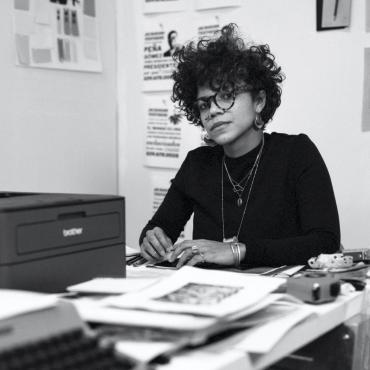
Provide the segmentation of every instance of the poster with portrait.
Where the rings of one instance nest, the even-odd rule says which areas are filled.
[[[171,100],[169,94],[158,96],[146,96],[144,99],[146,129],[145,138],[145,157],[144,164],[151,167],[171,168],[176,169],[180,167],[188,151],[201,145],[201,132],[199,128],[189,124],[186,120],[182,112],[178,110]]]
[[[195,0],[195,8],[199,10],[220,8],[229,7],[241,6],[242,2],[242,0]]]
[[[173,17],[166,17],[162,16],[160,21],[155,21],[152,19],[146,19],[144,28],[143,37],[142,70],[143,91],[150,91],[171,90],[172,86],[172,81],[171,76],[175,67],[175,63],[172,57],[173,53],[184,43],[186,37],[190,34],[187,28],[186,22],[183,17],[180,19]]]
[[[183,0],[142,0],[143,10],[143,14],[148,13],[146,14],[153,13],[157,13],[174,12],[187,10],[186,9],[189,4],[189,1]]]
[[[151,183],[152,205],[152,209],[153,215],[162,203],[165,196],[170,186],[171,180],[176,176],[176,171],[164,171],[158,172],[156,171],[151,173]],[[185,226],[178,239],[175,243],[178,243],[184,240],[192,240],[193,221],[192,216]]]
[[[97,28],[97,16],[95,0],[13,0],[13,23],[16,61],[16,65],[24,67],[33,67],[100,72],[102,68],[100,54],[99,40]]]

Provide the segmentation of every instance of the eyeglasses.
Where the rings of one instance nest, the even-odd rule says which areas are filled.
[[[194,107],[195,111],[202,115],[208,113],[211,107],[212,100],[216,106],[224,112],[225,112],[231,109],[235,102],[236,95],[237,95],[235,91],[231,91],[220,90],[213,95],[206,97],[202,97],[198,99],[194,102]]]

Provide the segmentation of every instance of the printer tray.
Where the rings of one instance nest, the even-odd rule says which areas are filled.
[[[100,275],[116,275],[121,277],[125,277],[124,250],[122,244],[119,245],[107,246],[100,248],[51,257],[38,260],[33,260],[9,266],[0,266],[0,288],[30,290],[44,292],[63,292],[67,286],[91,279]]]

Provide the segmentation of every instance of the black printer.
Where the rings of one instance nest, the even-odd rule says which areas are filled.
[[[122,196],[104,195],[5,192],[4,192],[0,192],[0,288],[30,290],[48,292],[63,292],[67,286],[99,276],[116,276],[125,277],[125,200]]]

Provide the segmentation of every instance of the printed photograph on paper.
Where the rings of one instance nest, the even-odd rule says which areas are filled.
[[[179,289],[154,300],[164,302],[168,302],[184,304],[201,305],[208,305],[217,304],[221,302],[227,298],[238,293],[243,287],[228,286],[214,285],[207,284],[189,283]]]

